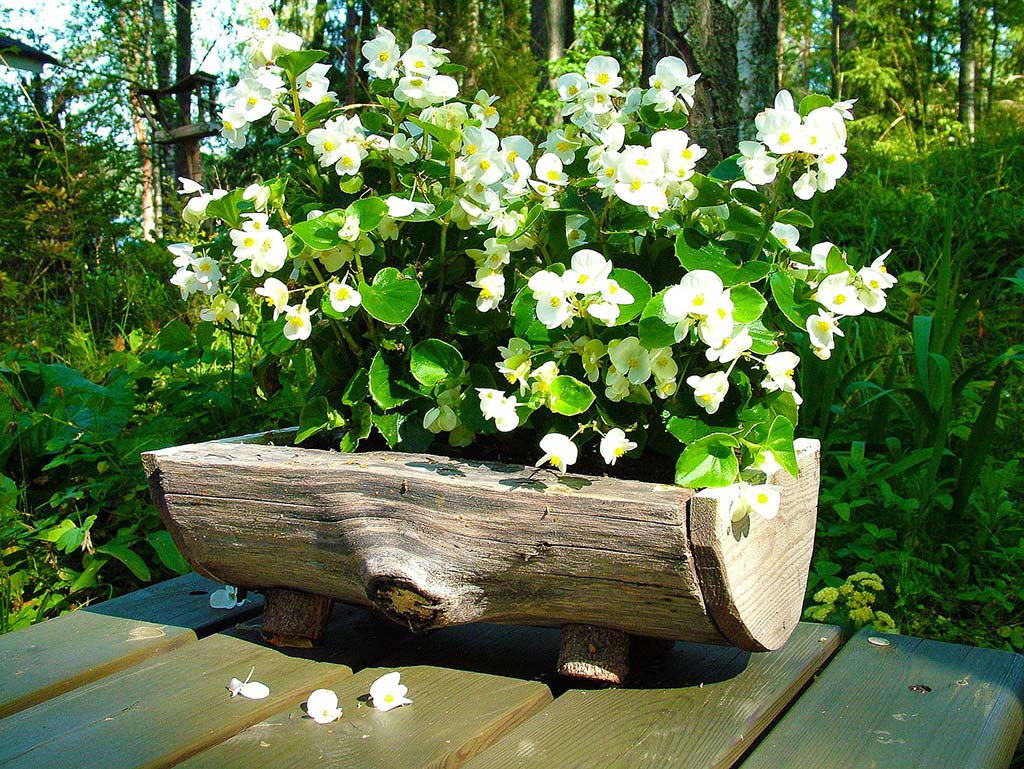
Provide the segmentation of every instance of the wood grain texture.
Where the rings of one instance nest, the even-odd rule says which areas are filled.
[[[376,607],[415,630],[482,620],[559,626],[567,623],[596,624],[655,636],[725,642],[704,612],[686,540],[686,489],[602,478],[564,477],[519,467],[456,462],[439,457],[393,453],[349,455],[276,446],[201,444],[151,453],[145,460],[169,529],[196,569],[229,583],[253,587],[283,587]]]
[[[902,769],[960,769],[1008,767],[1024,725],[1024,657],[1013,653],[875,633],[865,629],[852,638],[801,699],[746,760],[741,769],[784,769],[813,766],[817,769],[867,769],[871,767],[898,767]],[[876,646],[867,640],[874,635],[889,642],[889,646]]]
[[[782,650],[753,654],[738,649],[681,643],[669,654],[637,672],[626,687],[600,690],[570,690],[491,748],[467,764],[465,769],[534,768],[586,769],[686,767],[690,769],[725,769],[734,765],[838,647],[841,638],[837,628],[802,623]]]
[[[229,583],[255,588],[287,588],[373,607],[415,631],[483,620],[540,625],[591,624],[651,637],[752,645],[747,636],[729,637],[706,612],[689,540],[687,504],[693,492],[681,488],[605,478],[553,474],[519,466],[460,461],[435,456],[395,453],[342,454],[283,446],[213,442],[151,452],[143,458],[158,507],[183,553],[198,570]],[[756,560],[764,554],[795,553],[797,545],[752,548],[742,542],[735,555],[720,547],[729,565],[746,558],[744,568],[759,575],[762,594],[774,595],[776,565]],[[739,624],[761,628],[760,619]],[[794,597],[789,583],[779,592]],[[793,599],[798,613],[803,596]]]
[[[438,667],[416,666],[396,668],[370,668],[332,687],[338,695],[343,714],[340,720],[326,725],[315,724],[297,705],[278,713],[178,766],[182,769],[307,769],[312,766],[358,767],[364,769],[402,767],[406,769],[454,769],[489,746],[551,701],[550,691],[541,683]],[[413,703],[389,712],[379,712],[364,701],[371,685],[378,676],[397,669]]]
[[[348,667],[314,662],[220,633],[163,654],[0,720],[0,763],[5,769],[74,767],[78,769],[133,769],[137,767],[165,767],[217,743],[293,703],[301,702],[312,689],[334,684],[352,674]],[[231,696],[226,687],[231,678],[245,679],[254,666],[253,678],[270,686],[270,696],[262,701]]]
[[[231,611],[210,609],[208,594],[219,586],[204,577],[191,573],[91,607],[84,608],[30,627],[0,636],[0,717],[6,716],[138,663],[150,657],[195,641],[200,636],[257,613],[263,603],[256,597]]]
[[[690,502],[690,531],[697,574],[707,610],[723,634],[739,647],[752,651],[779,649],[799,622],[813,547],[818,499],[820,447],[818,441],[802,439],[797,441],[798,478],[793,478],[783,470],[774,473],[766,482],[781,487],[783,501],[777,516],[769,521],[754,513],[735,523],[712,494],[698,493]]]

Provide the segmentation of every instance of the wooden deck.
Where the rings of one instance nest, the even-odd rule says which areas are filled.
[[[560,639],[557,630],[477,624],[415,636],[360,609],[337,606],[323,648],[303,651],[270,648],[259,635],[261,603],[255,600],[228,611],[209,608],[210,581],[191,575],[0,638],[0,767],[107,769],[174,766],[217,769],[273,767],[458,767],[715,768],[862,767],[1007,767],[1024,726],[1024,658],[1015,654],[863,632],[844,643],[835,627],[802,623],[782,650],[758,654],[727,647],[677,643],[668,654],[640,661],[627,685],[614,688],[582,687],[554,674]],[[365,699],[371,683],[382,673],[399,670],[413,704],[388,712],[375,711]],[[339,721],[321,726],[305,716],[302,704],[316,687],[336,690],[345,713]],[[253,677],[271,688],[267,699],[232,698],[226,687],[231,678],[244,679],[254,667]]]

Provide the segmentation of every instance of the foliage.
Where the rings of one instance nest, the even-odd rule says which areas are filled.
[[[896,628],[894,621],[888,613],[875,607],[879,595],[885,591],[881,578],[876,574],[862,571],[851,575],[842,581],[833,578],[836,584],[819,589],[813,595],[814,604],[805,609],[803,617],[816,621],[845,626],[848,632],[852,632],[868,624],[872,624],[876,630],[883,632],[893,632]]]

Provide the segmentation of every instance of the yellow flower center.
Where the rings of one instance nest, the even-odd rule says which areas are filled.
[[[830,330],[831,326],[826,320],[821,320],[817,323],[819,332],[824,333]]]
[[[379,61],[383,62],[387,62],[389,60],[390,56],[388,51],[384,50],[379,53],[378,56]]]
[[[607,85],[610,80],[610,76],[606,73],[600,73],[597,77],[597,82],[601,85]]]
[[[791,140],[791,135],[786,132],[782,132],[779,137],[779,142],[782,144],[788,144]]]
[[[757,497],[758,503],[762,505],[766,504],[770,500],[767,494],[763,492],[760,492]]]

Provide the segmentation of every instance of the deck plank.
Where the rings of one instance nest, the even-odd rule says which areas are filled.
[[[74,766],[78,769],[126,769],[166,767],[214,745],[273,714],[303,701],[313,689],[337,684],[393,647],[393,640],[365,610],[340,607],[332,624],[332,645],[329,662],[315,654],[271,648],[256,640],[258,633],[241,629],[233,634],[219,633],[157,656],[0,720],[0,765],[12,769]],[[243,680],[254,666],[254,679],[269,685],[271,694],[264,701],[230,697],[226,687],[232,676]]]
[[[863,631],[850,640],[814,684],[742,765],[742,769],[785,769],[796,766],[812,766],[818,769],[856,769],[888,766],[903,769],[996,767],[1003,769],[1010,763],[1024,724],[1024,657],[1010,652],[969,647],[894,635],[882,636]],[[868,641],[871,636],[889,643],[881,647]]]
[[[193,573],[134,592],[106,602],[78,610],[30,627],[0,636],[0,718],[4,717],[162,653],[196,641],[200,637],[258,613],[263,605],[259,596],[232,610],[210,609],[209,592],[219,587],[212,581]]]
[[[549,688],[537,682],[452,669],[420,665],[407,667],[369,668],[334,687],[344,712],[339,721],[322,726],[305,716],[298,702],[180,765],[178,769],[303,769],[316,765],[384,769],[398,766],[408,769],[424,767],[455,769],[552,701]],[[377,677],[396,668],[409,688],[412,704],[387,712],[379,712],[362,700]]]
[[[840,632],[834,627],[801,623],[781,651],[753,654],[732,648],[680,643],[669,653],[641,669],[622,689],[572,689],[489,749],[466,764],[465,769],[484,769],[540,767],[581,768],[641,767],[703,769],[731,767],[790,702],[840,645]]]

